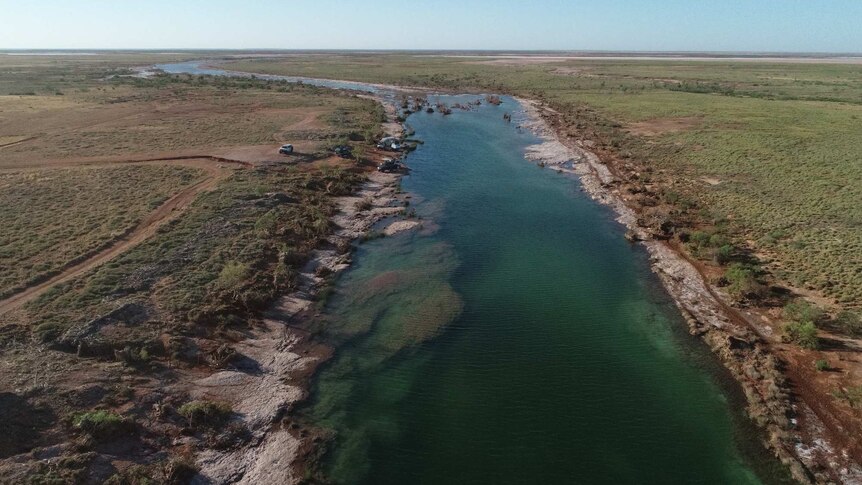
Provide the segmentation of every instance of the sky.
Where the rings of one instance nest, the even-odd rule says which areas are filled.
[[[862,0],[411,0],[407,1],[259,0],[0,0],[0,49],[376,49],[698,51],[819,52],[862,52]]]

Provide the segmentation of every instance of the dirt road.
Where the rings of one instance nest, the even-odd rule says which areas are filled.
[[[231,161],[202,157],[185,159],[151,160],[136,162],[117,162],[124,164],[168,164],[192,167],[204,170],[206,174],[202,179],[174,195],[148,215],[136,226],[125,234],[112,241],[106,246],[90,254],[84,255],[77,261],[66,266],[60,273],[25,288],[0,302],[0,315],[16,309],[38,297],[54,286],[72,279],[98,266],[111,260],[154,235],[161,226],[179,217],[197,197],[200,193],[214,189],[218,184],[232,173],[232,169],[226,166],[225,162],[232,163]],[[117,164],[107,162],[108,166]]]

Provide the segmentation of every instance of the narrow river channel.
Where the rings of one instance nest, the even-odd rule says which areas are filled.
[[[645,251],[626,241],[611,212],[580,191],[577,180],[525,161],[524,149],[540,140],[515,128],[522,114],[515,99],[505,97],[501,106],[484,105],[472,111],[455,110],[451,115],[416,113],[407,120],[424,143],[406,159],[412,171],[401,184],[412,197],[410,207],[424,223],[421,231],[363,242],[357,249],[353,267],[339,279],[324,314],[327,338],[339,345],[336,356],[320,372],[302,414],[311,424],[332,430],[335,436],[322,468],[336,484],[561,484],[576,483],[735,484],[784,483],[787,475],[759,444],[759,434],[743,416],[741,396],[704,345],[686,333],[686,326],[649,267]],[[440,96],[447,103],[474,101],[478,96]],[[212,69],[198,72],[173,68],[168,71],[219,74]],[[502,120],[505,113],[517,113],[512,124]]]

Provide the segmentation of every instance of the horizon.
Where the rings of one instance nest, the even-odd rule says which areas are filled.
[[[67,0],[35,0],[26,4],[0,0],[5,15],[0,35],[0,50],[87,50],[344,51],[407,51],[560,52],[826,54],[862,53],[862,34],[854,20],[862,17],[862,3],[846,0],[817,3],[798,0],[731,0],[720,4],[679,0],[539,1],[527,6],[510,0],[496,2],[443,0],[439,2],[418,1],[408,5],[393,5],[377,0],[347,7],[334,0],[321,0],[311,5],[262,0],[249,5],[223,0],[207,2],[203,10],[197,1],[174,2],[157,0],[145,3]]]
[[[410,54],[433,54],[437,53],[460,54],[464,57],[481,56],[489,54],[500,56],[523,56],[553,54],[562,57],[585,58],[591,56],[599,57],[628,56],[655,56],[673,58],[677,56],[700,56],[718,58],[735,58],[801,57],[822,58],[853,58],[862,57],[862,51],[707,51],[663,50],[595,50],[497,49],[343,49],[329,48],[311,49],[257,48],[189,48],[175,47],[153,48],[46,48],[0,48],[0,54],[38,53],[42,54],[61,53],[66,54],[111,53],[156,53],[160,54],[183,53],[236,53],[251,54],[264,53],[287,54],[336,54],[340,53],[361,54],[365,53],[374,54],[387,53]]]

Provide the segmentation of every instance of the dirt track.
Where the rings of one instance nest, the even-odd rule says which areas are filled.
[[[199,168],[206,172],[205,177],[170,198],[143,219],[139,224],[123,235],[112,241],[106,246],[90,254],[84,255],[79,260],[68,265],[60,272],[42,281],[31,285],[0,302],[0,314],[5,314],[38,297],[57,284],[68,281],[100,265],[109,261],[151,237],[164,224],[179,217],[200,193],[214,189],[219,183],[230,175],[231,169],[219,164],[219,162],[233,163],[245,166],[244,163],[209,157],[113,162],[104,165],[129,164],[171,164]]]

